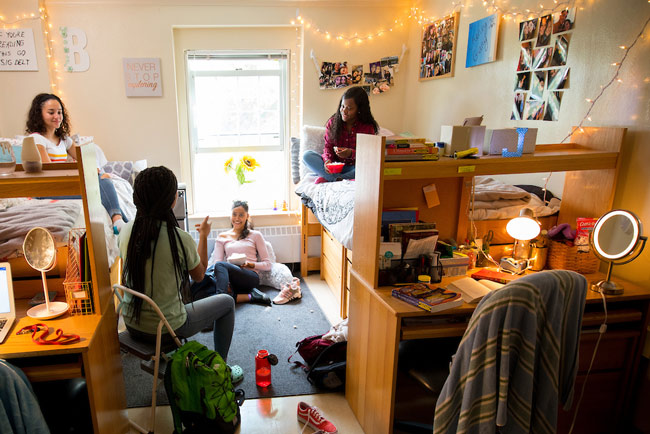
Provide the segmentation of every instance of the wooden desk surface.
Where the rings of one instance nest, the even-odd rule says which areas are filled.
[[[98,326],[101,316],[96,314],[92,315],[85,315],[71,316],[67,313],[56,319],[44,321],[31,318],[25,315],[29,307],[27,299],[16,299],[17,318],[10,333],[0,347],[0,358],[8,359],[22,357],[31,357],[57,355],[62,354],[81,353],[87,350]],[[67,345],[39,345],[33,342],[30,333],[16,335],[16,332],[25,326],[32,325],[38,323],[43,323],[49,326],[50,335],[53,335],[56,329],[60,328],[66,333],[78,334],[81,339],[78,343]]]

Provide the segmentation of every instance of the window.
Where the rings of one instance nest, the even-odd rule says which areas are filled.
[[[186,51],[190,147],[192,177],[195,214],[229,214],[233,199],[247,199],[252,210],[271,210],[275,202],[279,205],[288,198],[289,190],[287,161],[288,95],[287,50],[258,52],[209,51]],[[245,171],[247,183],[240,185],[233,172],[225,173],[225,163],[233,158],[233,167],[245,156],[250,156],[260,164],[252,171]]]

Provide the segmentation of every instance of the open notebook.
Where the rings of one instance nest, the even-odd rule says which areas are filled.
[[[10,264],[5,262],[6,263],[0,263],[0,343],[2,343],[10,330],[15,320],[15,309],[13,287]]]

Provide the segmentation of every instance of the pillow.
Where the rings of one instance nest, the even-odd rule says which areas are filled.
[[[300,179],[304,178],[308,170],[302,161],[305,151],[312,150],[320,154],[322,154],[325,143],[324,139],[325,131],[326,131],[325,127],[313,126],[304,125],[302,129],[300,143],[300,153],[299,157],[300,161]]]
[[[140,171],[147,167],[147,163],[146,160],[138,160],[136,161],[110,161],[102,167],[102,171],[124,179],[132,185],[135,178]]]
[[[300,181],[300,138],[291,137],[291,166],[292,180],[295,185]]]

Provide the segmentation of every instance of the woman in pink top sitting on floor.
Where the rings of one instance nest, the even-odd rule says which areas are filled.
[[[235,298],[237,302],[249,302],[267,305],[271,305],[271,299],[257,288],[260,284],[258,272],[270,270],[272,266],[263,236],[259,231],[250,229],[248,206],[247,201],[233,201],[231,220],[232,230],[219,234],[210,261],[214,264],[208,272],[212,272],[217,281],[217,293],[231,293]],[[228,260],[234,254],[246,255],[243,265],[235,265]]]
[[[371,112],[367,93],[359,86],[348,88],[343,94],[337,111],[328,121],[326,125],[325,144],[322,156],[311,150],[306,151],[303,156],[303,161],[308,168],[318,176],[315,183],[330,182],[340,179],[355,179],[356,145],[356,133],[377,134],[379,127]],[[327,165],[334,162],[341,162],[346,164],[340,173],[331,173]]]

